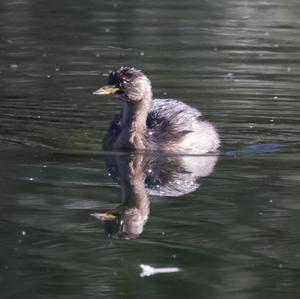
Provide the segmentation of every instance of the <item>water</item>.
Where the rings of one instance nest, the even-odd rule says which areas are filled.
[[[2,0],[0,6],[0,28],[1,32],[0,55],[0,159],[1,163],[0,240],[0,272],[1,298],[192,298],[280,298],[285,297],[298,298],[300,291],[298,284],[300,267],[299,246],[300,206],[299,202],[300,64],[300,4],[297,0],[253,1],[186,1],[181,3],[167,0],[158,2],[140,1],[58,1]],[[145,71],[152,80],[155,96],[181,99],[197,108],[218,127],[222,141],[221,157],[203,157],[195,162],[194,157],[162,157],[126,155],[109,156],[101,150],[101,138],[120,104],[112,100],[93,96],[92,92],[106,82],[107,71],[121,65],[133,65]],[[174,267],[181,271],[141,277],[141,263],[159,268]],[[139,204],[136,226],[130,227],[131,220],[120,220],[126,207],[121,198],[135,207]],[[115,213],[116,225],[104,224],[91,214]],[[117,234],[127,228],[134,228],[134,234]],[[133,190],[126,188],[128,179],[135,183]],[[188,166],[191,174],[188,178],[181,172]],[[146,175],[146,187],[142,184],[141,175]],[[139,167],[140,158],[147,167]]]

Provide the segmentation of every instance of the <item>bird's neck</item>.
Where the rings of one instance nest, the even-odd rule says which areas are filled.
[[[150,107],[152,95],[148,99],[145,98],[140,101],[132,103],[133,102],[125,102],[123,109],[121,122],[124,131],[125,129],[128,133],[128,142],[130,147],[137,149],[142,149],[145,147],[144,140],[145,140],[146,124],[148,114]]]

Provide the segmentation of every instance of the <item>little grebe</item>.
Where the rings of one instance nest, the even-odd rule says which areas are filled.
[[[220,144],[218,134],[214,126],[210,123],[201,119],[201,112],[187,105],[180,101],[171,99],[152,99],[152,90],[150,80],[144,75],[142,71],[129,67],[121,67],[120,69],[112,71],[109,76],[108,84],[93,93],[97,95],[113,95],[117,96],[123,100],[124,106],[122,112],[116,116],[111,125],[104,138],[103,145],[104,149],[119,149],[142,150],[181,152],[189,153],[200,154],[216,151]]]

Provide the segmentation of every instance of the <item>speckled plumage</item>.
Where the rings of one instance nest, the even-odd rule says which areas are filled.
[[[120,149],[143,150],[182,152],[199,154],[216,151],[220,143],[218,135],[214,126],[210,123],[201,119],[201,112],[196,109],[189,106],[180,101],[171,99],[152,99],[152,95],[151,84],[149,80],[143,73],[132,68],[123,68],[112,72],[109,79],[109,84],[115,86],[120,90],[117,94],[124,102],[124,106],[122,112],[116,116],[105,136],[103,142],[104,149]]]

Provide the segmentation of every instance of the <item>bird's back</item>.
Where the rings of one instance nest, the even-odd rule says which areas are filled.
[[[218,135],[213,125],[208,122],[201,120],[201,112],[180,101],[171,99],[155,99],[152,100],[146,123],[147,128],[145,136],[145,145],[146,149],[153,150],[170,151],[175,152],[202,153],[216,150],[219,145]],[[122,130],[121,124],[120,122],[122,113],[121,113],[115,117],[104,139],[104,148],[113,148],[113,145]]]

